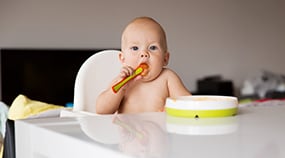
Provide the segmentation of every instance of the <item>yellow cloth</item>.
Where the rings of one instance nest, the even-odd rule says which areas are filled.
[[[29,98],[24,95],[20,94],[14,100],[8,112],[8,118],[12,120],[22,119],[27,118],[34,115],[44,112],[48,110],[52,110],[61,108],[65,108],[62,106],[50,104],[43,102],[29,99]]]

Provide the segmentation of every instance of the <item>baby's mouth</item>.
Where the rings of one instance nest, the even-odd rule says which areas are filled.
[[[143,76],[147,75],[149,71],[149,65],[145,63],[141,63],[139,67],[142,67],[143,68],[143,72],[140,74]]]
[[[142,76],[146,76],[148,74],[149,70],[144,70],[141,74]]]

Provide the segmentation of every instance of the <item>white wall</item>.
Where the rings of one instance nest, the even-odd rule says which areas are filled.
[[[279,73],[285,74],[285,1],[283,0],[179,0],[175,1],[167,0],[106,0],[102,1],[90,0],[48,0],[44,1],[34,0],[0,0],[0,47],[17,48],[22,48],[26,47],[33,48],[120,48],[120,35],[124,26],[134,17],[144,15],[153,17],[159,21],[164,27],[167,33],[169,46],[171,53],[171,61],[169,67],[173,68],[182,78],[186,86],[192,91],[196,91],[196,80],[208,75],[222,74],[224,78],[233,80],[236,87],[240,87],[245,78],[264,69]]]

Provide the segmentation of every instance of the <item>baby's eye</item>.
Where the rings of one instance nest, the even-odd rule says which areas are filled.
[[[150,46],[150,48],[148,49],[153,50],[157,50],[159,48],[156,46]]]
[[[132,48],[131,46],[131,50],[136,51],[139,49],[137,46],[133,46]]]

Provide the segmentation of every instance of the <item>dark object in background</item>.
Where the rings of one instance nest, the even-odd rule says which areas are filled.
[[[197,90],[198,90],[197,94],[200,95],[219,95],[230,96],[234,96],[234,88],[232,81],[228,80],[223,80],[221,76],[217,75],[218,76],[209,76],[204,78],[197,81]]]
[[[53,104],[64,105],[67,103],[73,102],[75,78],[79,69],[85,60],[89,58],[92,55],[104,49],[52,49],[14,48],[16,49],[8,48],[0,48],[1,58],[1,72],[2,100],[5,103],[9,106],[11,105],[13,100],[20,94],[28,96],[29,98]]]
[[[285,97],[285,92],[272,91],[268,91],[265,96],[265,98],[276,99],[284,99]]]

